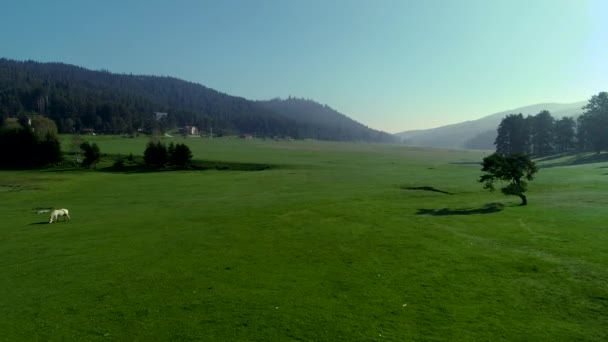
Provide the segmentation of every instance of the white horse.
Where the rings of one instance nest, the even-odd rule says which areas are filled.
[[[60,217],[64,217],[64,221],[68,221],[71,219],[69,215],[69,213],[67,209],[56,209],[58,210],[54,210],[51,212],[50,219],[49,223],[58,222],[58,218]]]

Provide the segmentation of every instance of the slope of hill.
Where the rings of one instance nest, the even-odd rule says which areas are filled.
[[[312,100],[293,98],[283,99],[274,99],[266,101],[256,101],[260,106],[278,113],[291,120],[295,121],[305,135],[316,134],[317,138],[323,140],[344,140],[348,141],[357,140],[388,142],[395,142],[396,140],[394,136],[384,132],[371,129],[351,119],[326,105],[322,105]]]
[[[509,114],[516,114],[521,113],[525,115],[534,115],[543,110],[549,110],[554,118],[560,118],[566,116],[576,116],[582,112],[582,108],[587,102],[585,101],[566,104],[551,103],[537,104],[505,111],[489,115],[476,120],[469,121],[425,130],[407,131],[394,134],[399,137],[407,144],[414,146],[438,147],[492,149],[494,140],[496,136],[496,130],[502,119]]]
[[[336,140],[393,141],[394,137],[387,133],[374,131],[332,110],[312,113],[300,110],[288,110],[293,104],[289,101],[285,102],[280,110],[273,110],[272,106],[225,94],[198,84],[168,77],[116,74],[105,71],[94,71],[79,67],[60,63],[41,63],[30,61],[22,62],[0,58],[0,118],[34,112],[50,117],[58,124],[60,132],[69,133],[89,129],[104,133],[118,133],[133,132],[141,128],[150,131],[184,125],[194,125],[206,131],[212,127],[214,133],[236,134],[241,133],[253,133],[266,136],[281,135],[297,138],[308,138]],[[153,112],[168,112],[168,116],[157,122]],[[318,114],[324,116],[323,120],[317,119]]]

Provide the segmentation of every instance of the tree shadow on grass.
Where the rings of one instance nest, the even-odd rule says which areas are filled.
[[[435,187],[425,186],[419,186],[415,187],[411,186],[401,186],[400,188],[404,190],[418,190],[434,192],[445,194],[452,195],[452,193],[434,188]]]
[[[35,222],[28,224],[31,225],[38,225],[49,224],[48,219],[47,221],[39,222]]]
[[[565,161],[549,164],[539,165],[539,168],[549,168],[563,166],[567,166],[587,164],[608,162],[608,153],[604,152],[600,153],[584,153],[572,154],[572,158]]]
[[[540,162],[549,161],[561,158],[568,157],[576,157],[578,153],[574,152],[566,152],[564,153],[560,153],[548,156],[546,156],[538,158],[535,159],[536,162]]]
[[[449,164],[454,165],[483,165],[483,163],[479,161],[461,161],[459,162],[449,162]]]
[[[96,169],[99,171],[104,172],[130,174],[139,173],[166,172],[173,171],[200,171],[211,170],[234,171],[260,171],[275,168],[277,166],[267,164],[245,163],[223,162],[216,162],[198,161],[190,165],[182,167],[165,167],[151,166],[143,164],[132,164],[117,166],[112,166]]]
[[[479,208],[472,208],[452,209],[448,208],[436,209],[418,209],[416,215],[446,216],[457,215],[465,215],[486,214],[490,214],[499,212],[504,209],[504,205],[501,203],[489,203]]]

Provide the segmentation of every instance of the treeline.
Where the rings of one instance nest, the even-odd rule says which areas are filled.
[[[52,120],[38,115],[30,119],[18,120],[6,120],[0,127],[0,150],[4,152],[0,161],[0,169],[28,169],[39,168],[60,163],[64,161],[61,149],[61,145],[57,133],[57,126]],[[171,142],[168,146],[156,140],[149,142],[144,153],[144,160],[146,165],[157,167],[185,168],[191,164],[193,155],[190,149],[187,145],[180,143],[175,144]],[[83,142],[79,135],[72,135],[72,153],[76,156],[75,161],[82,167],[89,168],[95,166],[102,156],[99,146],[95,143]],[[124,160],[120,159],[113,166],[118,167],[123,166]],[[128,160],[133,163],[133,157],[131,153]]]
[[[512,114],[505,117],[501,122],[497,130],[498,134],[494,143],[497,153],[506,155],[517,154],[525,154],[537,157],[547,156],[552,154],[576,151],[590,151],[599,152],[608,150],[608,92],[601,92],[596,95],[592,96],[587,105],[583,107],[583,113],[575,119],[571,117],[566,117],[556,120],[549,111],[543,111],[533,116],[525,117],[521,114]]]
[[[116,74],[105,71],[94,71],[79,67],[60,63],[40,63],[32,61],[21,62],[0,58],[0,122],[6,117],[30,116],[37,114],[50,118],[57,123],[59,133],[73,133],[92,130],[98,133],[112,134],[163,131],[186,125],[198,127],[201,132],[212,132],[217,135],[246,133],[262,136],[289,136],[296,139],[307,138],[332,140],[394,141],[389,133],[374,131],[334,111],[325,111],[325,116],[309,120],[310,112],[299,112],[299,117],[294,118],[286,107],[278,108],[221,93],[198,84],[169,77],[146,76],[126,74]],[[155,117],[154,112],[164,112],[169,114],[158,121]]]

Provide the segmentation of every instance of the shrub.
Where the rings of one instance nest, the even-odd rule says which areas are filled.
[[[60,143],[56,135],[51,132],[47,132],[44,136],[37,136],[29,126],[6,129],[0,130],[0,149],[3,153],[3,157],[0,160],[0,166],[8,168],[25,168],[40,167],[47,164],[59,162],[61,159],[61,150]]]
[[[192,159],[192,155],[191,151],[188,146],[184,144],[178,143],[172,150],[170,156],[170,160],[171,164],[176,166],[183,167],[187,165],[191,164]]]
[[[89,167],[94,166],[99,160],[101,156],[100,149],[96,143],[89,144],[88,142],[85,142],[80,145],[80,147],[84,152],[84,159],[81,165],[84,167]]]
[[[160,142],[155,142],[151,141],[147,144],[147,148],[144,152],[144,160],[146,164],[151,165],[162,166],[166,164],[168,160],[168,154],[166,146]]]

